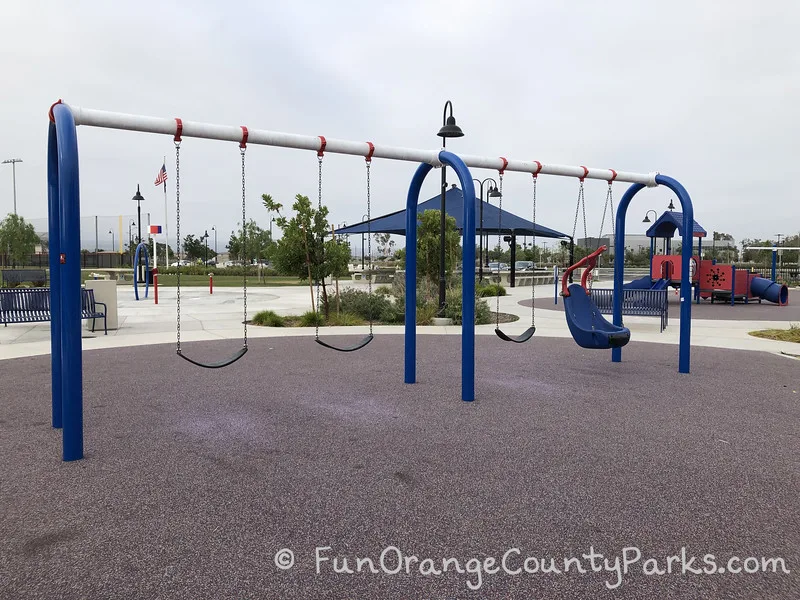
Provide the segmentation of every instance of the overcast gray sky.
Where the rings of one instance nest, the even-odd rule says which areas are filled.
[[[0,50],[3,84],[0,89],[0,159],[22,157],[17,169],[18,212],[30,219],[46,217],[46,171],[47,109],[58,97],[75,106],[397,145],[436,149],[444,102],[450,99],[465,137],[447,143],[454,152],[667,174],[683,182],[693,198],[696,218],[706,229],[732,233],[736,239],[797,233],[800,228],[797,176],[800,157],[800,46],[797,42],[800,6],[796,1],[639,1],[571,2],[501,1],[293,2],[63,2],[30,0],[5,4],[0,21]],[[170,137],[81,127],[79,131],[82,216],[134,214],[131,198],[140,182],[153,223],[163,223],[164,195],[152,182],[167,155],[170,235],[175,235],[174,148]],[[241,218],[240,160],[236,143],[187,139],[182,146],[182,233],[230,232]],[[264,192],[289,205],[297,192],[316,198],[316,157],[314,152],[250,146],[248,212],[266,229],[269,220],[259,198]],[[323,196],[335,223],[360,221],[366,211],[363,158],[327,155]],[[373,216],[402,209],[415,164],[376,159],[372,171]],[[542,176],[537,222],[570,233],[575,209],[577,180]],[[511,173],[506,175],[504,207],[530,219],[531,176]],[[629,234],[644,231],[641,219],[648,208],[661,212],[672,197],[667,189],[641,191],[629,211]],[[597,235],[606,184],[595,181],[585,184],[589,235]],[[10,164],[0,168],[0,215],[12,211]],[[421,199],[438,194],[438,176],[427,179]],[[475,170],[475,178],[497,174]]]

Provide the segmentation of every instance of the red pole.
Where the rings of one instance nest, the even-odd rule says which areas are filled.
[[[153,272],[154,294],[154,302],[157,306],[158,302],[158,272],[157,268],[155,268],[151,271]]]
[[[213,294],[213,273],[210,273],[209,276],[209,288],[210,294]]]

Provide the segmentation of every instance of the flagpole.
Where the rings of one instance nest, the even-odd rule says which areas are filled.
[[[164,225],[166,243],[165,246],[165,267],[169,267],[169,246],[168,239],[169,241],[168,230],[168,204],[167,195],[166,178],[163,183],[164,191],[165,210]],[[165,165],[166,156],[164,156],[163,164]]]

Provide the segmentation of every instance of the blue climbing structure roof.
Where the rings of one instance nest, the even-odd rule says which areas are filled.
[[[647,231],[646,235],[651,238],[672,238],[677,230],[679,236],[683,236],[683,213],[672,211],[665,211],[653,224]],[[697,237],[702,238],[707,236],[707,232],[695,221],[693,221],[693,237]]]

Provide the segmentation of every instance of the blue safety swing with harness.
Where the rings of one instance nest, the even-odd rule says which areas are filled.
[[[605,319],[592,299],[590,290],[587,286],[587,281],[597,262],[597,257],[606,250],[608,246],[601,246],[600,248],[574,264],[565,271],[562,278],[562,289],[561,296],[563,297],[567,324],[574,339],[579,346],[589,349],[600,349],[619,348],[625,346],[630,341],[630,330],[622,326],[617,326]],[[567,285],[570,274],[577,269],[586,266],[581,278],[581,283]]]

